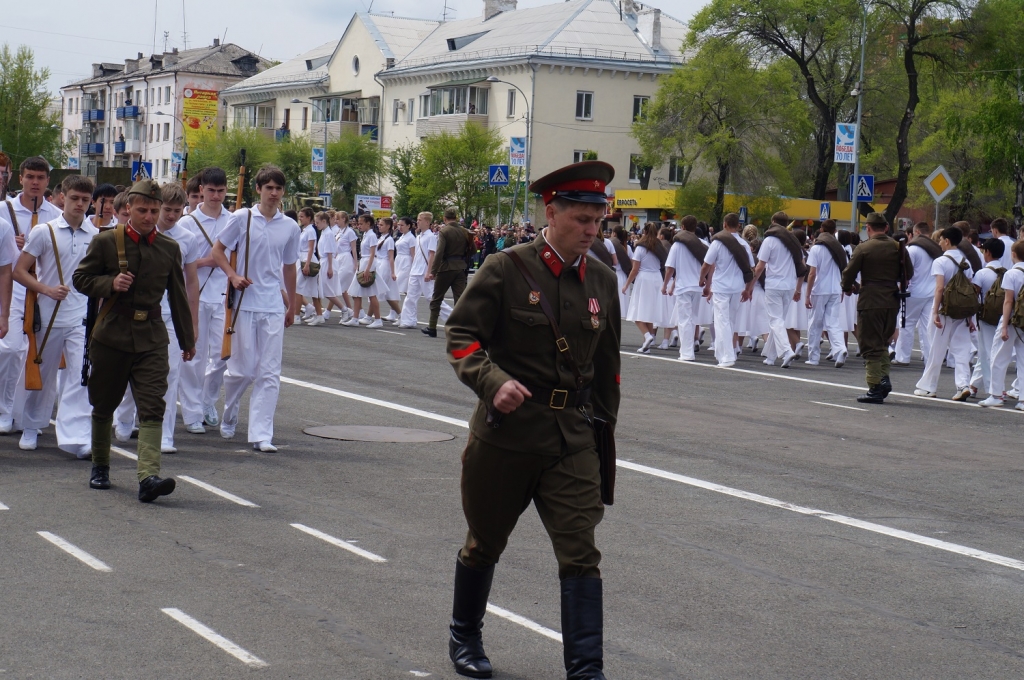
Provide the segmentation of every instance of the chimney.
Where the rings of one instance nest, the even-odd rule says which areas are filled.
[[[103,77],[104,73],[103,65],[100,63],[93,63],[92,68],[93,78]]]
[[[138,69],[139,65],[138,60],[129,59],[125,59],[124,73],[127,74],[132,72]]]
[[[162,56],[162,61],[165,68],[175,65],[179,60],[176,49],[176,47],[174,52],[164,52]]]
[[[143,52],[138,52],[137,54],[137,58],[138,60],[142,60],[144,56]]]
[[[219,47],[220,45],[220,39],[218,38],[214,38],[213,41],[213,47]]]
[[[484,0],[484,21],[488,20],[501,13],[516,10],[517,6],[517,0]]]
[[[661,36],[662,25],[661,22],[661,10],[657,8],[645,7],[638,14],[636,27],[642,37],[646,41],[653,51],[658,52],[662,51]]]

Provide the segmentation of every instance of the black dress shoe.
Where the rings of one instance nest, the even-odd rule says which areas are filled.
[[[436,329],[425,328],[420,331],[429,337],[435,338],[437,337],[437,333]]]
[[[97,466],[93,465],[89,485],[93,489],[109,489],[111,485],[109,478],[109,466]]]
[[[163,495],[169,495],[175,489],[176,483],[173,478],[162,479],[157,476],[153,475],[146,478],[140,482],[138,498],[142,502],[148,503]]]

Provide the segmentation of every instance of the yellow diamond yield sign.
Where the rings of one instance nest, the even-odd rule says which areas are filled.
[[[925,186],[936,202],[940,202],[954,189],[956,185],[944,167],[940,165],[924,181]]]

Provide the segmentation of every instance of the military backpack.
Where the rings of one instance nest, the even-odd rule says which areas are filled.
[[[947,254],[945,256],[956,264],[958,271],[945,285],[940,313],[952,319],[968,319],[979,312],[978,292],[965,273],[971,265],[965,258],[959,261]]]
[[[987,293],[983,301],[979,317],[984,322],[993,326],[998,326],[1001,321],[1005,296],[1005,292],[1002,288],[1003,277],[1006,271],[1005,268],[993,268],[997,274],[997,278]]]
[[[1014,306],[1011,313],[1010,324],[1016,328],[1020,329],[1024,329],[1024,286],[1022,286],[1021,290],[1016,291],[1015,296]]]

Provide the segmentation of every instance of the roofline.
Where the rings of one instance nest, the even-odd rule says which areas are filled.
[[[136,79],[142,80],[164,76],[171,76],[176,77],[181,74],[210,76],[217,77],[245,79],[238,75],[216,72],[180,70],[168,70],[170,71],[146,72],[140,72],[134,71],[128,74],[122,74],[95,79],[91,79],[72,82],[58,89],[62,90],[70,88],[83,89],[89,86],[113,85],[119,82],[124,83]]]
[[[280,81],[264,84],[254,84],[243,87],[237,87],[237,84],[220,91],[221,95],[227,97],[238,95],[245,95],[257,92],[269,92],[277,90],[284,90],[296,88],[307,88],[322,84],[329,79],[329,74],[324,74],[318,78],[306,80]]]
[[[453,58],[445,60],[443,55],[419,59],[408,63],[401,62],[391,69],[385,69],[377,74],[383,77],[430,70],[439,66],[487,64],[505,60],[532,62],[538,59],[553,59],[573,63],[600,64],[611,67],[627,65],[667,70],[684,62],[683,58],[674,54],[654,55],[647,53],[635,53],[589,48],[570,49],[564,48],[542,48],[538,46],[525,46],[521,48],[500,48],[463,54],[459,53],[450,53]],[[623,57],[615,57],[618,53]]]
[[[374,22],[371,14],[367,13],[356,13],[360,18],[363,24],[381,51],[385,59],[395,59],[395,55],[387,41],[382,34],[379,28]]]

